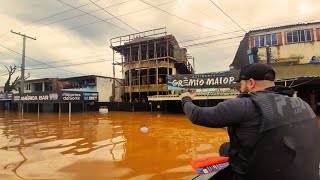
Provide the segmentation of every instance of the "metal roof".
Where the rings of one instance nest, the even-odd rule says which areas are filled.
[[[278,29],[287,28],[299,26],[303,26],[312,25],[319,24],[320,26],[320,22],[318,21],[314,22],[309,22],[301,23],[291,24],[279,26],[271,27],[266,28],[256,29],[249,31],[249,33],[259,32],[261,31],[274,30]]]
[[[311,79],[315,80],[320,79],[320,76],[298,76],[300,77],[289,78],[277,79],[276,82],[288,81],[293,80],[311,80]]]

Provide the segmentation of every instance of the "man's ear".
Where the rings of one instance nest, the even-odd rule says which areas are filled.
[[[253,79],[249,79],[249,84],[251,88],[254,88],[256,85],[256,81]]]

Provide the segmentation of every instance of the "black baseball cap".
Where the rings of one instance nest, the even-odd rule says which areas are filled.
[[[275,72],[272,66],[266,64],[258,63],[254,63],[246,66],[241,69],[237,82],[239,82],[242,80],[247,80],[251,79],[258,80],[267,80],[274,81],[275,79]]]

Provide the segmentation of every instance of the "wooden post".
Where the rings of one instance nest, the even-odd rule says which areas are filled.
[[[22,102],[21,105],[22,117],[23,119],[24,113],[24,104]]]
[[[6,117],[7,106],[7,102],[3,103],[5,104],[4,112],[4,114],[5,112],[4,117]]]
[[[69,121],[71,121],[71,109],[72,107],[71,102],[69,102]]]
[[[39,102],[38,105],[38,109],[37,107],[38,111],[38,121],[39,119],[39,115],[40,111]]]
[[[59,121],[61,117],[61,103],[59,101]]]

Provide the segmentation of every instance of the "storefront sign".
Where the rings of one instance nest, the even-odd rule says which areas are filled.
[[[212,88],[234,88],[236,85],[236,79],[238,78],[239,72],[240,71],[233,70],[231,71],[217,72],[213,73],[199,74],[195,74],[175,75],[171,75],[167,76],[168,78],[167,84],[168,86],[168,90],[191,89]]]
[[[0,101],[9,101],[13,99],[13,94],[11,93],[1,93],[0,96]]]
[[[33,102],[38,101],[36,102],[43,101],[57,101],[58,99],[58,94],[56,93],[26,93],[24,94],[14,94],[13,97],[13,101],[24,101]]]
[[[81,101],[82,99],[82,93],[80,92],[61,92],[60,95],[60,100],[63,101]]]
[[[84,92],[83,95],[84,101],[98,101],[98,93],[88,93]]]
[[[75,92],[63,91],[58,93],[38,92],[30,93],[18,94],[14,94],[12,99],[11,95],[11,100],[19,102],[24,102],[28,103],[35,102],[39,103],[40,102],[64,102],[83,101],[97,101],[98,99],[98,93],[96,92],[87,93],[85,92]]]

